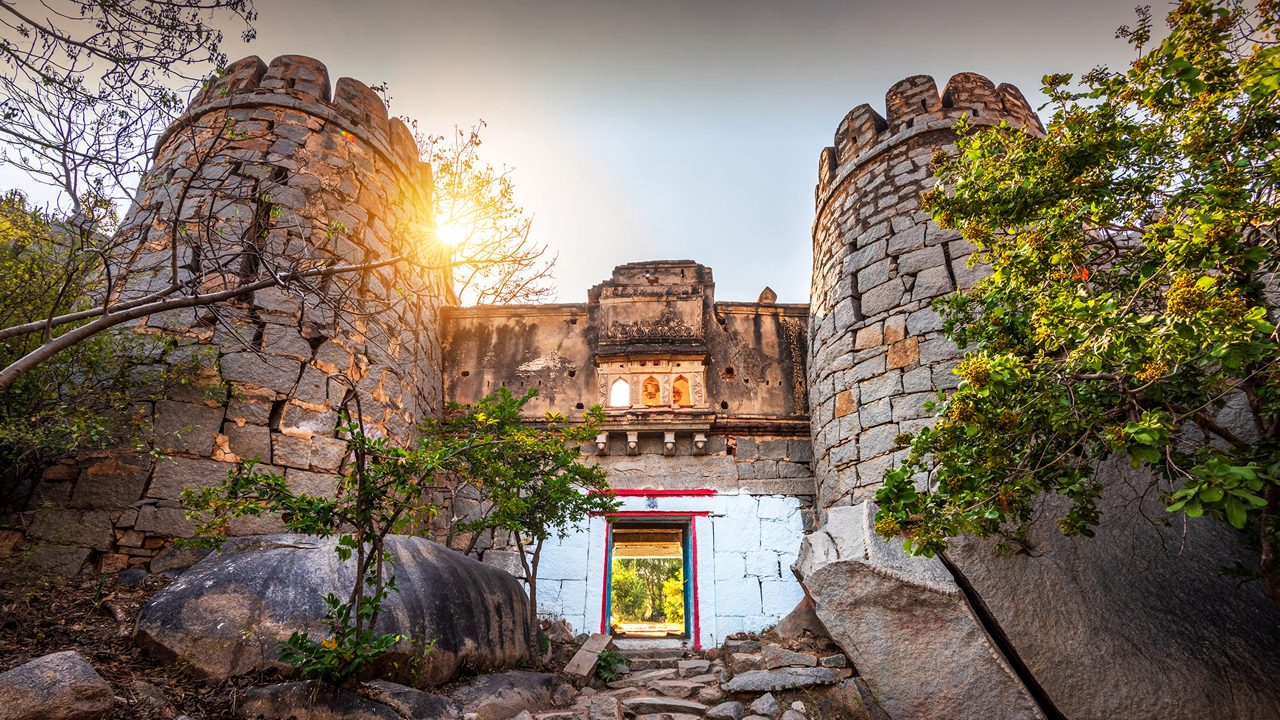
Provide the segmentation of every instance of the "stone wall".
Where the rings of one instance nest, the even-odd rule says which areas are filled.
[[[505,384],[517,393],[536,387],[540,395],[526,407],[530,417],[552,410],[580,415],[584,407],[607,401],[598,368],[615,356],[628,359],[650,355],[696,356],[705,360],[705,405],[720,426],[751,427],[764,423],[786,423],[796,435],[808,435],[805,375],[808,311],[806,305],[715,301],[710,269],[689,261],[631,263],[616,268],[612,279],[591,289],[587,303],[550,305],[447,307],[443,321],[446,393],[451,400],[471,403]],[[689,342],[652,345],[609,338],[613,323],[647,329],[658,327],[666,314],[679,314]]]
[[[872,496],[895,457],[896,437],[931,422],[922,406],[939,389],[956,385],[951,371],[960,353],[942,334],[939,317],[929,306],[934,298],[971,285],[980,272],[966,263],[974,248],[953,232],[944,232],[921,211],[921,193],[933,184],[929,158],[955,140],[954,122],[964,114],[973,126],[990,126],[1005,120],[1039,133],[1041,125],[1017,87],[995,84],[980,75],[962,72],[951,79],[940,96],[932,77],[913,75],[888,90],[884,117],[866,104],[854,108],[837,128],[834,146],[825,148],[820,155],[813,239],[813,258],[808,373],[819,508],[855,503]]]
[[[943,336],[931,300],[972,285],[985,270],[967,263],[974,248],[953,233],[942,231],[920,211],[920,193],[932,185],[929,158],[954,140],[953,122],[965,113],[977,127],[1007,120],[1032,132],[1043,131],[1018,91],[968,73],[953,77],[940,97],[931,78],[912,76],[889,89],[884,117],[865,105],[855,108],[837,129],[835,145],[821,152],[815,224],[809,370],[815,477],[821,528],[808,536],[797,565],[823,619],[886,710],[896,717],[1013,718],[1039,717],[1274,718],[1280,699],[1273,677],[1280,664],[1280,614],[1256,583],[1241,585],[1218,570],[1234,563],[1255,568],[1258,558],[1226,524],[1206,517],[1171,524],[1150,478],[1116,457],[1099,468],[1102,518],[1095,538],[1065,537],[1056,526],[1065,506],[1059,497],[1044,498],[1017,551],[998,553],[995,541],[959,538],[938,558],[910,557],[874,532],[872,498],[888,466],[902,456],[895,437],[932,421],[921,404],[958,381],[951,371],[962,353]]]
[[[191,373],[136,410],[154,431],[146,448],[93,454],[53,466],[26,517],[28,536],[50,544],[43,550],[82,560],[93,550],[103,571],[143,565],[172,538],[192,532],[177,502],[180,489],[218,484],[236,460],[256,458],[306,492],[329,492],[345,451],[335,412],[354,386],[369,431],[405,440],[419,418],[441,411],[443,401],[437,311],[452,294],[448,274],[401,262],[300,287],[273,287],[219,307],[176,310],[147,318],[128,330],[162,337],[165,350],[156,365]],[[196,97],[187,111],[159,140],[154,162],[118,237],[134,251],[120,297],[139,297],[166,285],[175,266],[182,281],[206,292],[300,268],[367,263],[400,255],[432,263],[431,175],[404,123],[388,117],[383,100],[361,82],[343,77],[331,88],[326,66],[311,58],[283,55],[267,65],[256,57],[241,59]],[[264,519],[237,524],[234,533],[277,530],[278,521]]]

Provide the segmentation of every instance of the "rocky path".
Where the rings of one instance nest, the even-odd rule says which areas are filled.
[[[630,646],[619,649],[627,660],[628,672],[600,689],[591,686],[581,689],[571,708],[517,716],[517,720],[696,720],[812,720],[805,700],[789,699],[803,689],[840,684],[850,673],[843,671],[846,662],[843,655],[822,656],[789,650],[777,644],[764,644],[751,640],[730,641],[722,652],[719,648],[705,655],[683,648]],[[721,655],[728,655],[728,666]]]

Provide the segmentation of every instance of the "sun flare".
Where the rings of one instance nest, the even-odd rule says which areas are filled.
[[[436,236],[441,244],[451,247],[455,247],[464,243],[468,238],[470,234],[470,229],[461,225],[446,223],[440,223],[436,229]]]

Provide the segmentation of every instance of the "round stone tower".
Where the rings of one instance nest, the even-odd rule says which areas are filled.
[[[171,310],[142,319],[131,330],[158,337],[156,367],[176,369],[179,382],[154,391],[158,399],[139,405],[140,418],[151,425],[154,454],[123,449],[68,461],[46,473],[44,509],[38,511],[30,534],[49,543],[99,551],[101,571],[143,564],[172,537],[191,533],[178,502],[181,489],[218,484],[236,460],[254,458],[303,492],[328,493],[346,450],[336,411],[355,387],[364,421],[371,432],[405,441],[418,421],[443,409],[438,309],[452,300],[451,280],[433,230],[432,177],[407,126],[388,116],[383,100],[364,83],[344,77],[331,87],[327,68],[315,59],[287,54],[265,65],[257,56],[238,60],[194,98],[189,108],[159,139],[154,160],[116,239],[132,254],[125,273],[113,284],[123,302],[180,287],[177,296],[219,292],[266,281],[269,286],[215,305]],[[269,284],[273,277],[334,266],[361,266],[360,271]],[[246,518],[232,532],[251,533],[278,529],[272,518]]]
[[[990,126],[1004,121],[1042,133],[1040,122],[1019,90],[970,72],[953,76],[940,96],[933,78],[921,75],[904,79],[888,90],[884,117],[866,103],[853,109],[836,129],[834,145],[821,151],[816,191],[808,375],[819,512],[836,505],[855,503],[872,496],[894,458],[895,437],[931,421],[921,406],[940,388],[953,387],[958,350],[942,335],[939,317],[930,307],[932,299],[970,285],[981,271],[966,264],[973,247],[954,233],[943,231],[921,211],[921,193],[932,185],[930,156],[954,142],[956,119],[968,115],[971,126]]]

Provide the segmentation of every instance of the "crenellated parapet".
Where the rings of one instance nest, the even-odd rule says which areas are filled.
[[[966,262],[974,248],[954,233],[941,230],[921,210],[921,194],[934,183],[929,164],[934,153],[955,141],[955,123],[964,116],[971,127],[993,126],[1003,122],[1040,134],[1044,129],[1022,93],[1014,85],[996,85],[982,75],[962,73],[952,77],[941,94],[930,76],[918,75],[901,80],[887,91],[883,115],[865,103],[853,109],[837,127],[833,145],[820,152],[814,227],[808,382],[820,509],[859,501],[873,494],[898,449],[895,438],[930,421],[922,406],[939,389],[955,383],[950,371],[959,353],[942,335],[939,317],[929,306],[936,297],[970,285],[982,271]]]

